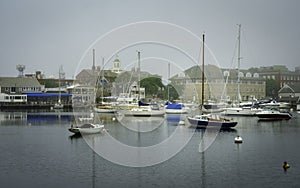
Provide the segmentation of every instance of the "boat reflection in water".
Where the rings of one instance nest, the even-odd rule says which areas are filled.
[[[139,132],[150,132],[155,130],[156,129],[157,129],[163,125],[164,125],[164,117],[158,117],[160,116],[154,117],[139,117],[121,116],[117,116],[118,121],[122,124],[121,125],[132,131]]]

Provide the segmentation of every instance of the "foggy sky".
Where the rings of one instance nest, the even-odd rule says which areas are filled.
[[[233,67],[232,60],[234,55],[237,36],[237,24],[242,24],[242,32],[241,49],[242,61],[241,68],[245,68],[276,65],[286,65],[290,70],[299,65],[300,53],[300,26],[299,22],[300,14],[300,1],[296,0],[221,0],[217,1],[209,0],[193,0],[187,1],[155,0],[149,1],[137,0],[133,1],[69,0],[53,0],[49,1],[31,0],[0,0],[0,76],[17,76],[16,65],[21,63],[26,66],[25,73],[33,73],[38,70],[49,76],[53,75],[57,77],[59,66],[63,66],[67,78],[72,78],[75,73],[77,64],[85,51],[96,39],[113,29],[126,24],[142,21],[160,21],[172,23],[188,29],[200,37],[205,30],[206,36],[206,44],[212,51],[222,67]],[[97,65],[101,65],[100,57],[102,52],[97,50]],[[127,64],[126,57],[120,57],[121,63]]]

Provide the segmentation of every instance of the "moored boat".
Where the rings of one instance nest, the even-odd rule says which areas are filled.
[[[184,106],[183,104],[168,104],[165,108],[165,112],[168,114],[183,114],[187,113],[189,108]]]
[[[288,112],[281,112],[277,109],[279,108],[271,107],[265,107],[263,111],[256,113],[256,116],[261,120],[288,120],[292,118],[292,115]]]
[[[237,122],[236,121],[232,121],[228,119],[224,118],[221,118],[215,114],[207,114],[203,115],[196,115],[193,117],[187,117],[190,124],[197,127],[198,128],[214,127],[218,128],[219,127],[224,129],[225,128],[231,128],[236,126],[237,124]]]
[[[98,106],[94,107],[94,111],[100,113],[113,113],[117,112],[117,111],[116,107],[112,106],[113,105],[109,105],[99,104],[101,105],[96,105]]]
[[[212,127],[226,129],[233,127],[237,125],[237,123],[236,121],[232,121],[228,119],[222,118],[216,114],[210,113],[212,114],[204,114],[206,115],[201,114],[193,116],[187,117],[190,124],[194,126],[196,126],[196,128],[201,128]],[[203,33],[203,37],[202,46],[203,44],[202,51],[202,87],[201,104],[201,109],[203,109],[204,105],[203,103],[204,99],[204,41],[205,37]]]
[[[262,109],[261,108],[251,107],[232,107],[228,108],[225,108],[225,111],[222,113],[225,115],[231,115],[248,116],[255,116],[256,114],[257,113],[262,111]]]
[[[68,129],[68,130],[73,133],[90,134],[98,133],[102,131],[104,129],[104,125],[102,124],[95,124],[87,123],[89,124],[84,124],[79,127],[75,127],[72,125],[71,124],[71,128]]]
[[[164,110],[161,110],[157,104],[146,104],[139,101],[139,106],[137,107],[135,107],[130,110],[124,110],[123,113],[126,116],[142,116],[146,117],[157,116],[164,116],[165,112]]]

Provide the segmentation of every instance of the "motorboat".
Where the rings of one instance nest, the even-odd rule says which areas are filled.
[[[205,113],[219,113],[224,111],[225,110],[224,108],[220,108],[219,105],[212,103],[207,103],[209,104],[204,104],[202,107],[202,112]]]
[[[104,125],[102,124],[96,124],[86,123],[88,124],[84,124],[79,127],[75,126],[75,128],[72,124],[71,126],[68,130],[73,133],[78,134],[78,133],[85,134],[92,134],[101,132],[104,128]]]
[[[274,99],[270,99],[270,100],[261,101],[259,105],[259,106],[264,107],[278,107],[280,109],[289,109],[291,108],[291,104],[287,102],[278,102],[278,101]]]
[[[261,120],[288,120],[292,118],[292,115],[288,112],[282,112],[278,110],[280,109],[273,107],[267,107],[263,109],[263,111],[256,113],[256,116]]]
[[[253,107],[231,107],[229,108],[225,108],[225,111],[221,113],[223,113],[225,115],[231,115],[248,116],[255,116],[256,114],[257,113],[262,111],[262,109],[261,108]]]
[[[222,118],[216,114],[205,114],[203,115],[196,115],[192,117],[187,117],[190,124],[197,127],[198,128],[214,127],[226,128],[231,128],[236,126],[238,122],[229,120],[230,119]]]
[[[185,105],[178,103],[180,104],[167,104],[165,108],[165,113],[168,114],[183,114],[188,113],[188,109],[190,108],[183,106]]]
[[[117,110],[114,106],[110,105],[100,104],[101,105],[96,105],[98,106],[94,107],[94,111],[98,113],[113,113],[117,112]]]
[[[140,100],[139,102],[139,106],[137,107],[135,107],[129,110],[124,110],[123,113],[126,116],[142,116],[146,117],[157,116],[163,116],[165,115],[165,111],[160,109],[158,105],[156,104],[150,104],[142,103]]]

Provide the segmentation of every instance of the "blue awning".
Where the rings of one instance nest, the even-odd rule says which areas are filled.
[[[27,97],[58,97],[60,95],[62,97],[71,97],[72,95],[73,94],[64,93],[58,94],[60,93],[22,93],[27,95]]]

